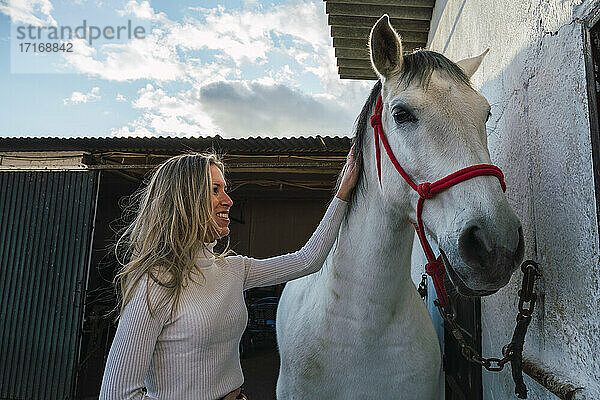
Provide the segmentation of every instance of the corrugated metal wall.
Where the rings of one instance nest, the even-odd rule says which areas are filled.
[[[0,398],[19,399],[62,399],[73,398],[79,340],[78,335],[82,312],[82,296],[88,271],[90,245],[97,195],[98,172],[92,171],[62,171],[58,172],[0,172]]]

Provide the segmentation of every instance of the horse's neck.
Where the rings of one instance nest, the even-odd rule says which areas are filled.
[[[366,296],[369,300],[374,299],[383,303],[397,303],[407,291],[409,285],[413,285],[410,276],[411,255],[414,232],[412,226],[405,217],[387,207],[377,192],[367,190],[365,195],[357,198],[348,215],[347,224],[343,224],[340,233],[337,247],[331,268],[334,277],[338,277],[344,286],[344,290],[350,291],[355,299]]]

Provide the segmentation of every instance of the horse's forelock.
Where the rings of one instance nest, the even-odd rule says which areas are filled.
[[[434,71],[443,71],[452,79],[456,82],[471,86],[470,80],[459,66],[441,54],[435,52],[423,50],[420,50],[403,56],[402,68],[400,72],[399,82],[407,87],[417,80],[421,87],[425,87]]]

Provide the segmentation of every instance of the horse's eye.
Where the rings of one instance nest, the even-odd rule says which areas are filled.
[[[408,122],[416,122],[417,119],[408,111],[407,110],[402,108],[399,108],[394,111],[393,116],[396,123],[400,124]]]

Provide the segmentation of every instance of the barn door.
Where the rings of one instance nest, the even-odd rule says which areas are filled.
[[[446,385],[446,400],[478,400],[482,399],[482,368],[479,366],[466,360],[461,354],[458,344],[446,326],[444,333],[444,364]],[[478,352],[481,352],[481,303],[479,298],[463,298],[459,299],[452,299],[457,312],[457,322],[463,329],[463,334],[465,337]]]

